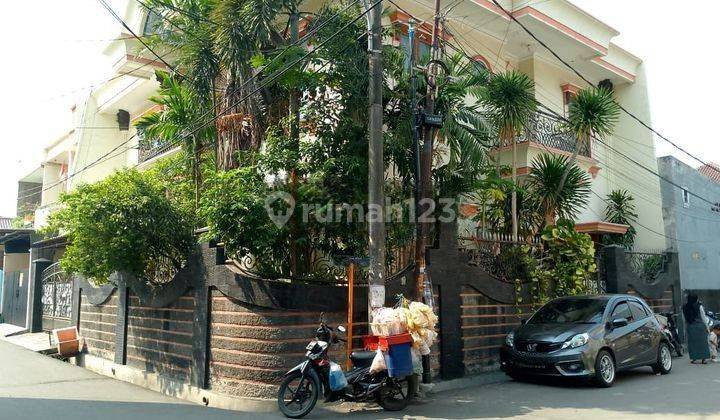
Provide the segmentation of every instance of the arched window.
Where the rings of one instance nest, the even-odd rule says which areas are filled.
[[[482,69],[489,73],[492,73],[492,70],[489,61],[484,57],[480,55],[475,55],[473,59],[475,63],[475,68],[479,70]]]
[[[142,34],[145,35],[152,35],[160,33],[162,30],[162,24],[163,18],[158,14],[150,9],[147,14],[144,22]]]

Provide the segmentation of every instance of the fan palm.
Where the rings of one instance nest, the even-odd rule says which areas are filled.
[[[211,106],[209,102],[199,97],[194,91],[166,73],[158,71],[156,75],[161,83],[158,95],[150,98],[152,102],[161,106],[162,110],[144,115],[134,124],[145,139],[156,139],[168,144],[181,141],[188,156],[192,156],[192,171],[195,188],[195,203],[197,208],[202,181],[200,168],[203,148],[214,139],[214,126],[197,126],[197,120],[207,113]]]
[[[532,161],[532,169],[528,178],[528,187],[538,210],[542,214],[545,225],[553,225],[558,217],[564,219],[573,220],[581,209],[587,205],[591,189],[591,181],[589,175],[564,156],[542,153]]]
[[[489,109],[492,121],[497,129],[500,145],[512,144],[512,181],[517,184],[517,151],[516,136],[521,134],[529,119],[536,109],[536,103],[534,93],[534,82],[525,74],[514,70],[507,72],[493,75],[481,97],[483,104]],[[511,200],[512,223],[513,229],[513,240],[517,241],[518,232],[517,211],[517,191],[513,188]]]
[[[604,240],[605,244],[616,244],[621,245],[629,249],[633,246],[636,231],[633,225],[637,222],[638,215],[635,211],[634,199],[627,190],[614,190],[606,196],[606,200],[607,206],[605,212],[605,220],[612,223],[628,225],[629,227],[625,234],[621,235],[617,234],[609,235],[605,235]]]

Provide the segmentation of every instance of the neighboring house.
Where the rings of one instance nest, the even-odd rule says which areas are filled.
[[[26,327],[29,304],[30,279],[29,275],[30,263],[30,250],[32,229],[18,228],[13,227],[12,219],[1,217],[0,222],[0,311],[3,322],[22,327]]]
[[[109,71],[104,82],[71,108],[72,118],[67,132],[49,142],[45,148],[42,165],[20,180],[20,189],[31,188],[38,184],[42,184],[39,205],[34,194],[35,203],[34,227],[39,228],[47,224],[47,217],[56,207],[60,194],[73,189],[80,184],[93,182],[103,178],[120,168],[137,165],[167,151],[159,145],[138,138],[132,122],[154,107],[149,98],[156,93],[159,84],[155,78],[155,70],[167,70],[166,66],[150,53],[128,33],[119,33],[115,40],[109,42],[102,52],[109,62]],[[149,17],[136,1],[129,0],[124,2],[124,10],[117,8],[125,22],[138,34],[145,35],[153,31],[159,18],[153,15]],[[27,198],[28,194],[19,191],[18,202]]]
[[[658,165],[661,176],[668,181],[661,181],[663,211],[667,248],[678,253],[682,288],[694,290],[720,290],[720,185],[703,175],[697,170],[671,156],[658,158]]]
[[[65,244],[64,237],[52,238],[33,243],[32,234],[47,224],[49,215],[57,208],[60,195],[84,183],[95,182],[124,167],[147,166],[151,158],[174,152],[165,146],[144,141],[137,136],[132,122],[153,108],[153,103],[148,99],[157,92],[159,84],[155,77],[155,70],[167,70],[166,66],[150,53],[128,33],[120,33],[101,51],[108,59],[108,74],[96,77],[106,80],[71,107],[72,116],[64,133],[48,142],[44,148],[41,164],[18,181],[17,211],[24,229],[0,229],[0,251],[4,250],[5,290],[3,315],[6,322],[29,327],[33,321],[27,312],[33,297],[35,279],[41,277],[43,273],[33,273],[34,266],[31,262],[41,258],[56,262],[64,252]],[[123,19],[138,35],[146,35],[156,28],[158,16],[150,15],[134,0],[112,2]]]
[[[651,124],[644,64],[641,59],[612,42],[619,32],[566,0],[538,1],[503,1],[499,2],[519,21],[592,82],[613,88],[616,100],[646,123]],[[516,69],[530,76],[534,81],[537,101],[560,115],[567,114],[569,104],[578,91],[587,85],[489,0],[459,1],[444,19],[452,44],[460,45],[482,65],[494,72]],[[618,226],[603,223],[605,208],[604,198],[613,189],[627,189],[634,198],[639,220],[635,245],[636,249],[658,249],[664,244],[659,179],[620,155],[625,154],[652,171],[657,171],[652,133],[625,114],[621,114],[613,136],[604,140],[610,148],[596,141],[579,152],[578,165],[592,175],[592,193],[589,205],[578,217],[578,230],[597,236],[603,233],[615,233]],[[562,134],[558,123],[538,112],[531,125],[535,135],[523,138],[518,146],[518,174],[527,174],[535,157],[543,151],[570,156],[576,140],[571,136]],[[405,1],[401,5],[418,18],[432,22],[433,11],[425,3]],[[503,166],[512,163],[511,145],[505,145],[496,151]],[[396,25],[404,25],[408,17],[396,13]]]
[[[714,182],[720,184],[720,165],[716,163],[710,162],[712,163],[705,164],[701,166],[697,169],[699,173],[705,176]]]

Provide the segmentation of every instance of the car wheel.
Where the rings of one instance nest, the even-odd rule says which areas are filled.
[[[657,361],[652,367],[654,373],[657,374],[659,373],[663,375],[670,373],[672,366],[672,356],[669,347],[666,343],[662,342],[658,349]]]
[[[612,386],[614,381],[616,372],[614,359],[610,353],[605,350],[601,350],[597,356],[595,364],[595,381],[598,386],[604,387],[608,387]]]

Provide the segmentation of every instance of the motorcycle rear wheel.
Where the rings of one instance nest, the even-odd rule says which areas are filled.
[[[406,408],[411,397],[411,391],[408,378],[397,379],[395,378],[387,378],[386,383],[376,392],[376,401],[382,408],[388,411],[400,411]]]
[[[301,371],[296,371],[283,379],[278,392],[278,405],[279,409],[286,417],[293,418],[302,418],[312,411],[318,399],[320,386],[319,381],[316,375],[309,375],[303,378]]]

